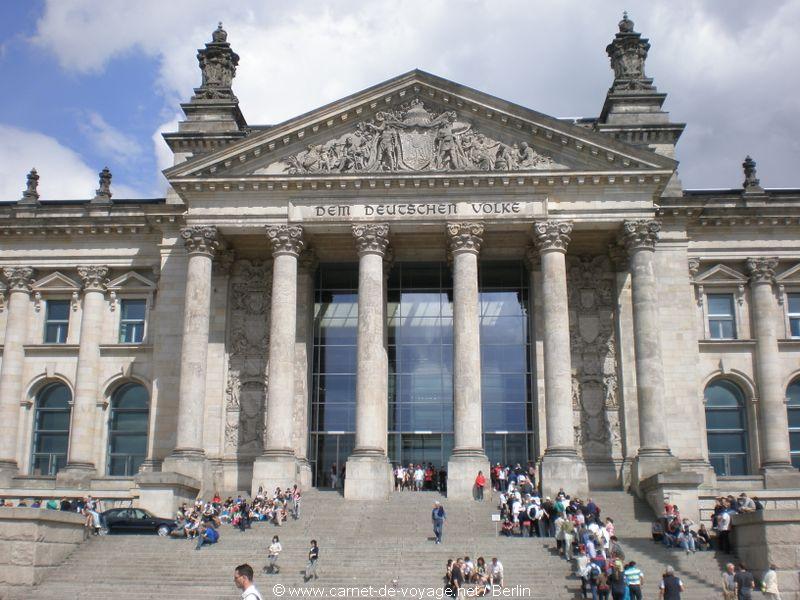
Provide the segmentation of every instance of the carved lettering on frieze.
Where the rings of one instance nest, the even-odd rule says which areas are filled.
[[[454,111],[435,112],[428,109],[420,99],[416,99],[395,109],[378,112],[374,118],[357,123],[350,132],[323,143],[309,144],[303,151],[286,157],[258,172],[287,172],[291,174],[445,171],[508,171],[564,169],[568,167],[554,161],[551,157],[536,151],[524,140],[506,144],[474,129],[473,123],[460,120]]]

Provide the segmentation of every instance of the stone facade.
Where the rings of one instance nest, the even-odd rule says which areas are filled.
[[[387,279],[393,264],[448,260],[452,274],[453,448],[447,459],[450,496],[469,497],[476,472],[489,469],[484,434],[479,277],[495,261],[523,261],[527,269],[532,413],[528,458],[539,465],[544,491],[638,487],[654,477],[682,472],[700,474],[703,493],[739,486],[800,490],[792,458],[786,397],[800,373],[800,316],[792,313],[800,297],[800,190],[763,189],[748,156],[742,189],[704,191],[682,190],[673,155],[683,124],[672,122],[643,66],[650,46],[626,17],[608,50],[615,77],[599,117],[581,120],[552,118],[420,71],[412,71],[273,128],[247,126],[231,87],[239,60],[221,27],[198,56],[203,77],[176,132],[164,135],[175,155],[166,198],[130,201],[113,198],[110,172],[103,170],[96,197],[75,203],[40,201],[34,170],[19,201],[2,205],[0,312],[0,494],[23,489],[94,490],[96,495],[119,489],[119,477],[111,477],[111,414],[119,387],[133,381],[145,387],[149,399],[145,456],[140,471],[174,473],[184,488],[230,492],[312,481],[311,409],[320,385],[314,377],[317,273],[320,265],[351,263],[358,272],[354,449],[347,456],[346,497],[377,500],[390,493]],[[67,386],[70,427],[63,468],[41,472],[37,417],[42,391],[57,381]],[[705,399],[708,386],[724,380],[740,391],[742,456],[718,448]],[[143,335],[132,340],[122,336],[122,307],[131,299],[144,300]],[[47,340],[49,301],[67,301],[63,339]],[[136,473],[126,472],[132,495],[137,493]],[[713,313],[728,298],[732,314]]]

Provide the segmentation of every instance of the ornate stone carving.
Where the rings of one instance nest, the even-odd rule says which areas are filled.
[[[478,223],[464,222],[458,223],[447,223],[447,230],[450,253],[468,252],[479,253],[483,242],[484,225]]]
[[[359,255],[370,253],[385,255],[388,245],[389,225],[385,223],[376,223],[372,224],[353,224],[352,230],[356,245]]]
[[[750,280],[750,284],[767,283],[771,285],[775,282],[775,270],[778,264],[778,257],[752,257],[747,259],[746,263],[746,267]]]
[[[213,258],[221,246],[221,236],[215,226],[195,226],[182,229],[180,233],[189,254],[205,254]]]
[[[236,259],[236,255],[234,250],[223,250],[218,252],[212,266],[213,274],[219,276],[226,276],[230,274],[233,265]]]
[[[433,112],[428,110],[420,99],[416,99],[393,110],[378,112],[373,119],[360,122],[348,133],[324,143],[308,145],[306,149],[266,168],[267,172],[287,171],[292,174],[317,173],[331,173],[419,171],[501,171],[559,169],[567,168],[535,150],[523,140],[507,144],[474,130],[471,122],[459,121],[455,111]]]
[[[760,185],[760,181],[756,175],[756,163],[748,154],[742,164],[745,177],[743,184],[744,191],[763,191]]]
[[[39,176],[36,169],[34,168],[27,174],[27,181],[26,190],[23,191],[21,203],[30,204],[38,204],[39,197],[38,188]]]
[[[31,292],[31,287],[34,282],[33,277],[33,269],[30,267],[3,267],[3,274],[8,284],[8,291],[23,291],[29,293]]]
[[[269,262],[239,259],[235,261],[231,269],[228,328],[228,369],[225,392],[225,403],[227,416],[225,430],[225,451],[227,456],[256,456],[261,452],[264,432],[266,399],[270,293]]]
[[[628,220],[623,222],[622,230],[620,234],[619,243],[624,246],[629,254],[634,251],[642,249],[647,250],[654,250],[659,236],[660,224],[657,220],[640,219],[638,220]]]
[[[99,186],[93,200],[95,202],[110,202],[112,195],[110,188],[112,177],[112,175],[107,166],[99,174]]]
[[[303,229],[300,225],[272,225],[267,227],[266,230],[271,246],[273,255],[290,254],[298,257],[304,248]]]
[[[236,68],[240,57],[232,50],[230,45],[227,41],[227,33],[220,22],[217,29],[212,33],[212,41],[206,44],[204,49],[198,50],[197,58],[202,75],[202,82],[200,87],[195,89],[195,94],[191,100],[215,100],[220,99],[237,101],[232,89],[232,81],[235,76]]]
[[[559,251],[565,253],[568,245],[571,239],[571,234],[573,226],[570,221],[540,221],[533,224],[533,240],[539,252]]]
[[[575,421],[579,426],[577,437],[578,449],[585,458],[603,459],[618,458],[621,454],[621,445],[614,445],[615,429],[619,422],[617,415],[619,408],[614,314],[613,275],[609,258],[605,256],[570,256],[568,260],[567,276],[570,331],[571,361],[573,369],[572,384],[572,399]]]
[[[606,49],[615,76],[611,91],[654,90],[653,80],[645,75],[644,66],[650,46],[649,41],[634,30],[634,24],[625,12],[622,19],[619,23],[619,31]]]
[[[694,279],[699,271],[700,265],[700,259],[692,257],[688,259],[688,267],[689,273],[691,278]]]
[[[107,276],[110,269],[106,266],[102,266],[94,265],[92,266],[82,266],[77,268],[77,272],[83,283],[84,291],[105,291],[106,285],[108,281]]]

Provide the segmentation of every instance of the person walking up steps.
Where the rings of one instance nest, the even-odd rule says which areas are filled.
[[[283,550],[277,535],[272,537],[272,542],[268,549],[268,556],[269,564],[264,568],[264,572],[276,574],[280,572],[280,569],[277,564],[280,552]]]
[[[310,541],[311,546],[308,553],[308,563],[305,570],[304,582],[308,582],[312,577],[318,580],[317,569],[319,554],[319,548],[315,539]]]
[[[446,519],[445,511],[440,502],[436,501],[434,504],[431,516],[432,520],[434,535],[436,544],[441,544],[444,523]]]

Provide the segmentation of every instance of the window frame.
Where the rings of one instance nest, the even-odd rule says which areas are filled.
[[[729,341],[742,339],[741,314],[741,308],[743,301],[740,290],[727,287],[716,288],[704,289],[703,294],[703,317],[705,339],[717,341]],[[709,299],[710,296],[722,296],[725,295],[731,297],[731,302],[733,329],[733,337],[713,337],[711,328],[712,316],[720,316],[718,315],[712,315],[709,308],[710,304]]]
[[[147,460],[148,446],[150,440],[151,396],[151,391],[148,386],[137,380],[127,380],[116,385],[108,396],[108,412],[106,420],[106,446],[105,477],[112,477],[130,478],[135,476],[140,469],[129,473],[131,463],[130,458],[140,455],[121,453],[112,453],[112,443],[115,436],[130,437],[143,435],[145,439],[145,452],[142,460]],[[112,430],[113,418],[117,412],[128,413],[147,413],[146,425],[144,431],[129,432]],[[132,386],[140,386],[146,394],[146,409],[123,409],[115,408],[115,403],[123,389]],[[111,474],[112,459],[116,457],[125,457],[125,474]]]
[[[800,302],[800,289],[790,289],[784,291],[785,320],[786,334],[786,339],[800,340],[800,335],[792,335],[792,320],[795,319],[800,325],[800,312],[794,313],[790,312],[790,296],[796,296]]]
[[[720,377],[708,382],[704,388],[703,395],[705,426],[705,431],[707,443],[708,459],[711,464],[713,455],[722,457],[733,456],[744,456],[744,473],[736,474],[719,474],[714,470],[717,477],[739,477],[751,475],[753,469],[750,418],[746,393],[741,385],[731,378]],[[721,383],[727,384],[738,390],[738,410],[741,416],[742,427],[734,429],[730,428],[719,428],[713,429],[709,428],[709,411],[723,411],[732,409],[725,407],[709,407],[707,391],[710,387]],[[744,445],[744,452],[712,452],[708,442],[711,434],[727,434],[735,433],[741,435]],[[727,459],[725,467],[729,467]]]
[[[800,435],[800,426],[796,427],[791,427],[790,411],[796,411],[800,414],[800,394],[798,394],[798,399],[796,403],[793,403],[789,394],[789,389],[795,385],[800,387],[800,377],[794,377],[789,383],[786,388],[787,421],[789,422],[788,432],[790,447],[790,459],[793,466],[800,469],[800,444],[794,449],[791,444],[791,434],[794,433]]]
[[[50,380],[39,387],[35,394],[33,401],[33,419],[31,431],[29,459],[29,466],[28,471],[31,476],[38,477],[55,477],[60,469],[53,470],[53,456],[63,456],[65,467],[69,454],[71,431],[72,408],[74,400],[73,391],[66,383],[60,380]],[[40,404],[42,396],[49,390],[62,385],[67,391],[69,397],[66,409],[41,408]],[[67,444],[64,453],[42,452],[36,450],[41,434],[57,434],[66,435]],[[43,413],[55,413],[58,412],[68,414],[68,425],[66,430],[59,430],[39,429],[40,417]],[[47,473],[35,473],[37,456],[49,455]]]
[[[42,343],[52,345],[64,345],[69,343],[69,339],[71,319],[71,315],[74,310],[74,299],[65,298],[60,295],[56,295],[44,299],[44,312],[42,330]],[[52,321],[48,318],[50,307],[53,302],[64,303],[67,308],[67,317],[65,321],[63,320]],[[52,323],[60,324],[64,323],[66,327],[64,332],[63,341],[47,341],[48,326]]]
[[[125,295],[124,297],[115,299],[118,305],[118,316],[116,320],[116,343],[127,345],[140,345],[145,343],[147,339],[148,327],[147,327],[149,312],[149,296],[143,295]],[[131,323],[140,321],[123,321],[123,303],[132,301],[140,301],[144,302],[144,314],[141,321],[142,331],[141,340],[129,342],[129,341],[121,341],[123,324],[126,322]]]

